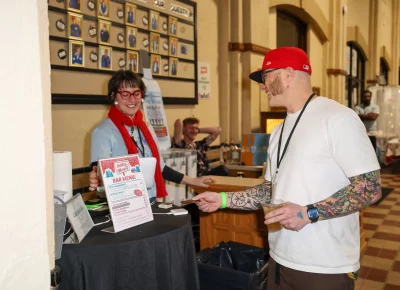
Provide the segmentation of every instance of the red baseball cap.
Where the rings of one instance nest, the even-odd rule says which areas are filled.
[[[263,62],[262,69],[254,72],[249,75],[250,79],[251,79],[257,82],[262,83],[262,78],[261,76],[263,71],[269,69],[277,69],[290,67],[296,70],[307,72],[311,75],[312,71],[308,56],[302,49],[295,47],[282,47],[275,49],[271,50],[266,54]]]

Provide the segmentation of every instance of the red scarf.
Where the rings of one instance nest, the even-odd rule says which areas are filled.
[[[137,154],[138,150],[136,146],[132,140],[129,134],[124,125],[126,125],[130,127],[134,126],[138,126],[149,146],[152,152],[152,156],[157,159],[155,174],[155,179],[157,194],[157,198],[167,196],[167,192],[165,186],[160,166],[160,155],[156,144],[146,124],[143,120],[143,113],[139,110],[137,111],[133,119],[130,118],[124,114],[114,105],[109,110],[108,116],[113,122],[116,126],[120,132],[124,140],[126,146],[128,150],[128,154]]]

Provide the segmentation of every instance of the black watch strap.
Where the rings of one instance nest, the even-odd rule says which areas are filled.
[[[319,218],[319,214],[317,209],[313,204],[309,204],[308,206],[307,204],[307,214],[311,222],[312,223],[313,223],[317,222]]]

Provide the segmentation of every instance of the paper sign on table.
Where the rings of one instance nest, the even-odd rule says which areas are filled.
[[[104,229],[107,232],[118,232],[154,220],[142,171],[139,162],[139,155],[131,155],[99,160],[102,178],[114,228]]]
[[[79,242],[82,241],[89,231],[93,228],[94,224],[92,219],[86,207],[81,195],[78,194],[73,197],[67,202],[67,216],[70,223],[77,237]]]

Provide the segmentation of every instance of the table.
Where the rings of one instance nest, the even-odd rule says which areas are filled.
[[[210,213],[200,212],[200,248],[203,249],[208,247],[212,248],[218,243],[222,241],[233,241],[267,249],[269,248],[268,241],[268,229],[264,222],[264,215],[262,210],[252,211],[245,211],[225,209]],[[241,191],[262,183],[265,179],[253,178],[244,178],[230,177],[212,176],[216,181],[216,183],[212,183],[208,188],[194,187],[195,192],[200,193],[207,191],[219,192],[224,191],[224,192]],[[362,257],[367,247],[365,231],[363,225],[363,213],[361,210],[359,214],[360,226],[360,251]]]
[[[386,157],[396,157],[400,156],[400,143],[399,138],[394,138],[388,141],[387,140],[386,147]]]
[[[392,134],[381,134],[379,135],[371,135],[376,137],[376,141],[378,150],[378,160],[383,163],[387,165],[389,165],[392,163],[393,159],[399,159],[400,157],[400,143],[399,139],[396,135]],[[368,135],[371,136],[370,132]]]
[[[61,269],[61,284],[59,289],[89,290],[94,289],[99,290],[142,289],[200,289],[195,249],[191,225],[191,215],[178,216],[168,215],[154,215],[154,221],[114,234],[102,232],[101,229],[109,227],[111,223],[102,224],[93,228],[80,244],[64,244],[61,258],[55,262]],[[168,212],[169,210],[159,209],[155,204],[152,208],[153,212]],[[94,218],[95,223],[105,220],[104,216]]]
[[[264,215],[262,210],[252,211],[245,211],[225,209],[210,213],[200,212],[200,248],[203,249],[208,247],[212,248],[218,243],[222,241],[233,241],[267,249],[269,248],[268,243],[268,231],[267,227],[264,223]],[[201,193],[207,190],[217,192],[226,191],[224,192],[240,191],[263,183],[265,179],[212,176],[216,182],[211,184],[207,189],[199,187],[193,187],[196,193]]]
[[[232,164],[223,164],[219,161],[217,161],[209,164],[209,168],[214,168],[221,165],[225,165],[229,170],[230,176],[234,176],[236,177],[238,172],[243,172],[245,178],[257,178],[261,176],[263,172],[263,165],[257,166],[236,165]]]

